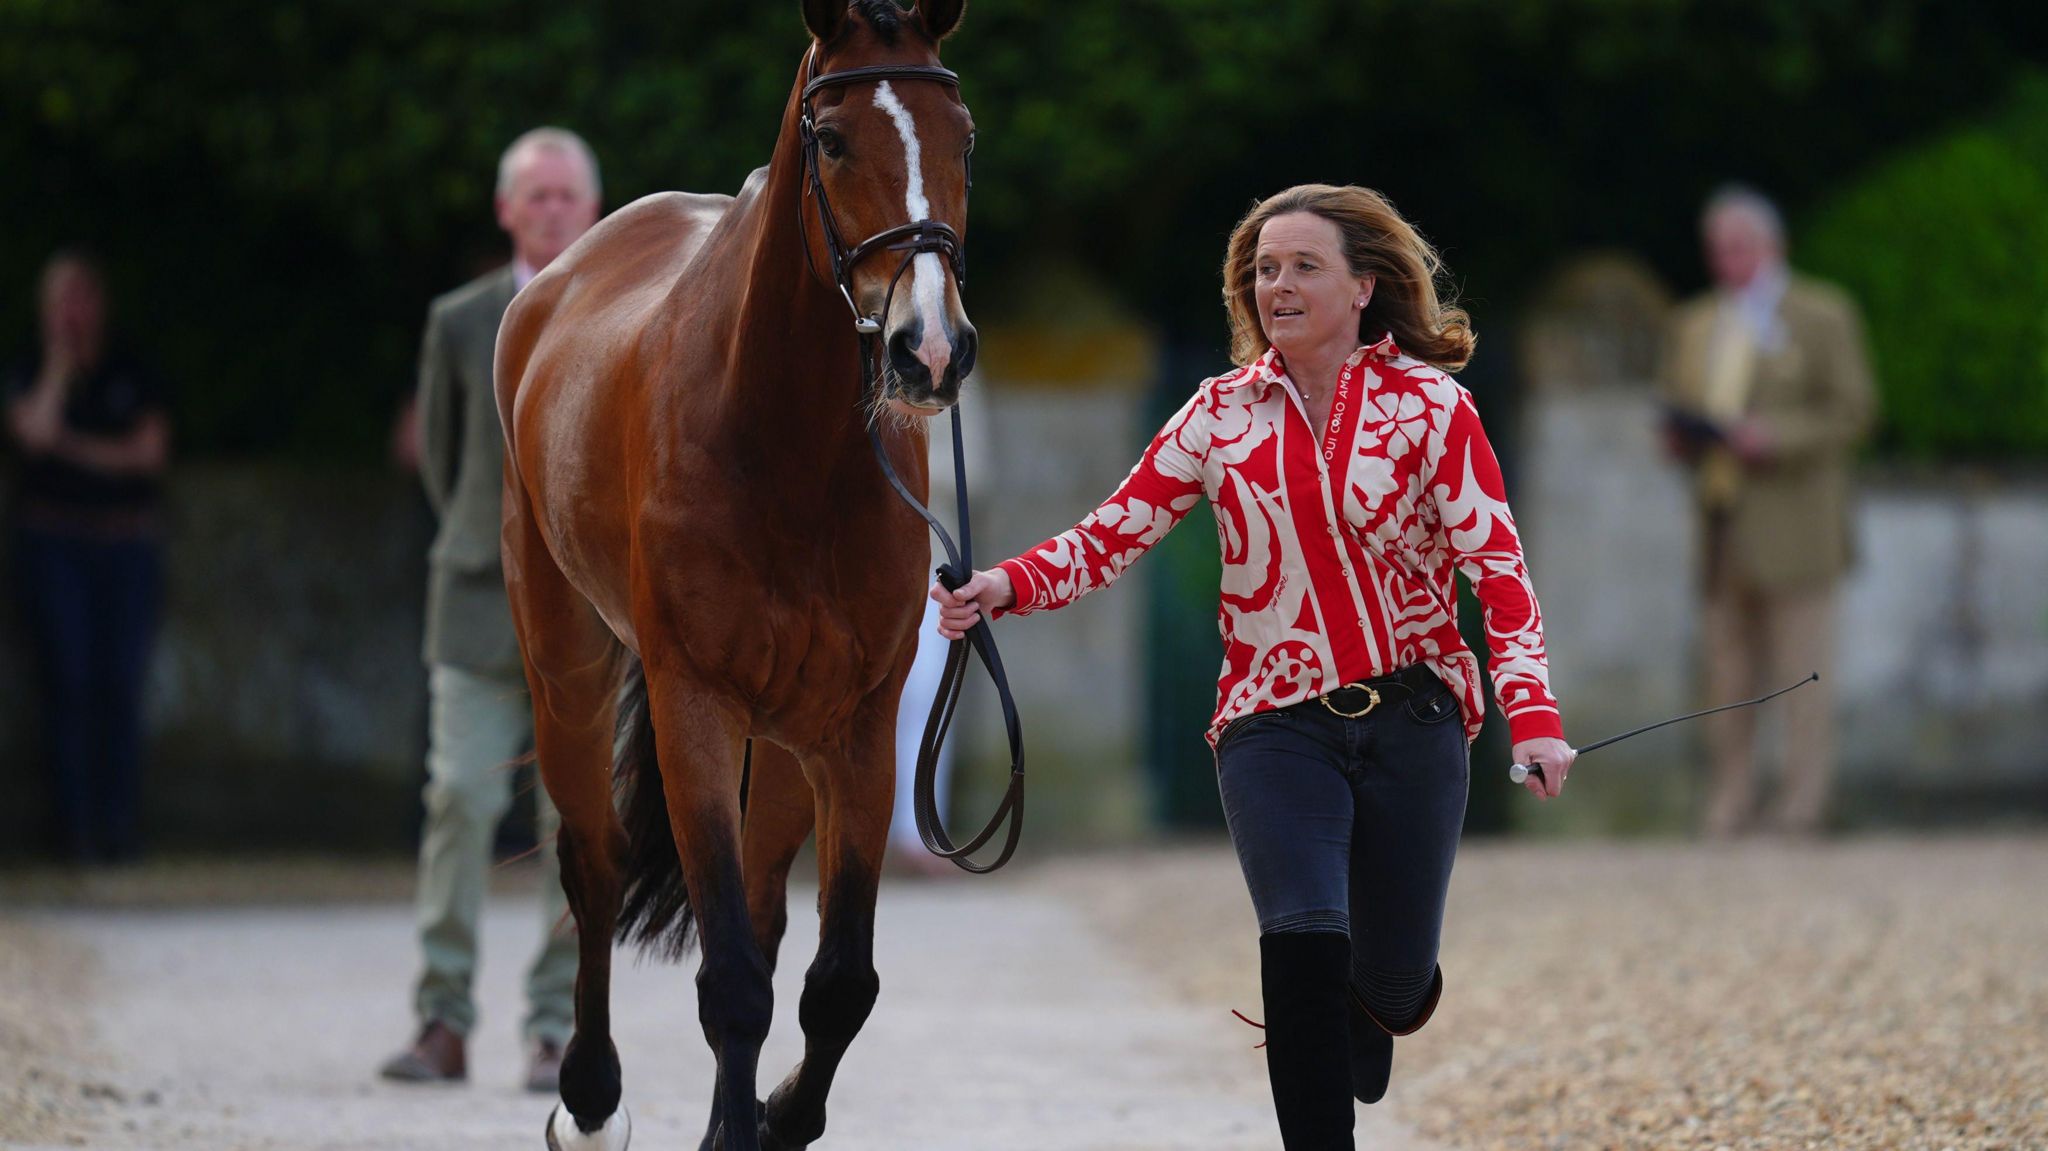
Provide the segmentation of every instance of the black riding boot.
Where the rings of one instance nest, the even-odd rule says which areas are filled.
[[[1269,1077],[1285,1151],[1353,1151],[1353,1104],[1348,1082],[1346,992],[1350,954],[1349,937],[1335,932],[1265,934],[1260,939]]]
[[[1383,1098],[1389,1083],[1395,1036],[1409,1035],[1420,1029],[1431,1017],[1441,997],[1443,986],[1441,970],[1439,966],[1432,974],[1419,1006],[1406,1009],[1407,1021],[1396,1024],[1383,1020],[1379,1013],[1366,1005],[1371,993],[1356,978],[1351,982],[1346,995],[1350,1048],[1350,1076],[1353,1095],[1362,1103],[1373,1104]]]

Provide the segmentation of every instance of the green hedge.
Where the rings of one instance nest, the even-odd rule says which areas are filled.
[[[1298,0],[1141,0],[1053,5],[976,0],[945,53],[980,128],[970,242],[973,309],[986,318],[1039,259],[1078,262],[1179,341],[1221,342],[1215,274],[1229,227],[1252,199],[1303,179],[1383,187],[1444,248],[1484,331],[1501,333],[1521,294],[1564,254],[1594,245],[1641,251],[1666,276],[1692,283],[1699,274],[1692,216],[1708,186],[1741,173],[1798,210],[1895,146],[1994,105],[2026,62],[2048,56],[2048,25],[2011,0]],[[659,189],[732,190],[768,154],[807,39],[795,0],[719,4],[672,0],[543,5],[464,0],[345,3],[334,0],[0,0],[0,230],[0,357],[31,339],[34,272],[56,244],[88,242],[107,256],[119,323],[177,387],[181,456],[269,453],[375,458],[394,405],[409,388],[426,301],[506,256],[489,204],[497,152],[522,128],[554,122],[582,130],[603,160],[608,206]]]
[[[1804,268],[1843,284],[1864,306],[1884,403],[1881,447],[1916,459],[2005,458],[2048,454],[2048,77],[2025,76],[2009,101],[1991,117],[1899,154],[1824,203],[1801,233],[1797,255]]]

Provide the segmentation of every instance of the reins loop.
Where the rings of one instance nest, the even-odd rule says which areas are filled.
[[[1012,858],[1021,836],[1024,801],[1024,756],[1020,717],[987,619],[983,619],[950,646],[940,685],[919,746],[912,800],[918,832],[927,850],[971,873],[991,873]],[[890,312],[896,288],[918,255],[928,253],[945,257],[959,286],[965,284],[965,253],[956,231],[943,222],[927,218],[884,229],[848,249],[838,228],[820,173],[819,140],[811,107],[812,96],[827,87],[900,79],[928,80],[959,88],[958,75],[939,66],[879,65],[815,75],[817,47],[806,58],[807,81],[801,93],[800,124],[808,195],[814,202],[836,286],[852,313],[860,345],[862,403],[877,393],[882,324]],[[955,844],[946,830],[936,799],[936,768],[966,677],[970,649],[985,667],[998,694],[1011,755],[1011,775],[1006,793],[986,825],[964,844]],[[869,437],[882,472],[897,495],[926,521],[946,552],[947,562],[936,569],[937,580],[950,590],[960,587],[972,576],[971,536],[961,421],[957,402],[950,413],[959,533],[958,544],[929,508],[908,489],[890,462],[874,418],[868,420]],[[878,315],[862,316],[852,294],[852,268],[877,249],[902,253]],[[999,856],[985,864],[969,858],[1008,824]],[[966,188],[972,189],[971,150]]]

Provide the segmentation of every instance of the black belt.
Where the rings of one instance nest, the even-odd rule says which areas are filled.
[[[1424,665],[1414,664],[1387,675],[1346,685],[1314,698],[1331,712],[1346,718],[1362,718],[1383,704],[1409,698],[1418,698],[1446,689],[1443,681]]]

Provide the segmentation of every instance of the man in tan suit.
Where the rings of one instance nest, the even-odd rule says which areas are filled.
[[[424,964],[413,1003],[421,1027],[412,1045],[383,1064],[385,1078],[421,1083],[466,1079],[466,1041],[478,1014],[473,996],[478,924],[497,825],[512,803],[512,763],[532,742],[532,713],[500,564],[503,438],[492,382],[494,348],[500,321],[515,292],[592,226],[597,217],[600,191],[596,160],[583,140],[561,129],[540,128],[520,136],[501,158],[495,199],[498,222],[513,240],[513,262],[433,301],[423,342],[417,398],[420,476],[441,523],[430,553],[424,658],[429,667],[430,721],[426,806],[417,903]],[[542,841],[541,946],[527,976],[528,1089],[553,1094],[570,1029],[577,956],[552,843],[555,814],[544,793],[539,796]]]
[[[1711,196],[1702,215],[1702,236],[1715,288],[1678,310],[1668,344],[1664,373],[1673,451],[1694,467],[1702,539],[1703,643],[1708,694],[1715,703],[1751,697],[1819,670],[1822,682],[1785,698],[1782,780],[1764,822],[1775,832],[1816,833],[1825,815],[1835,751],[1831,681],[1837,588],[1853,557],[1850,460],[1874,416],[1875,402],[1861,321],[1855,306],[1839,289],[1789,272],[1781,218],[1769,200],[1747,188],[1729,187]],[[1717,839],[1749,831],[1757,818],[1754,790],[1756,712],[1744,709],[1708,721],[1711,779],[1703,830]]]

